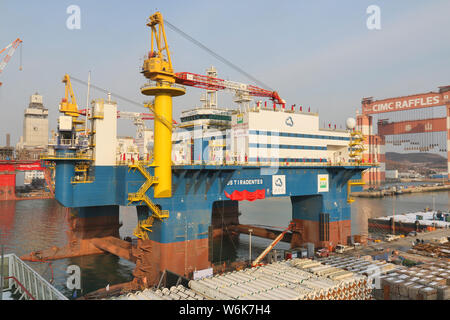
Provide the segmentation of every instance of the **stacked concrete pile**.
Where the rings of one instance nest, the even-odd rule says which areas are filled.
[[[210,299],[263,300],[354,300],[371,299],[371,289],[365,276],[359,275],[337,268],[333,268],[308,259],[295,259],[287,261],[278,262],[263,266],[229,273],[209,278],[189,282],[190,288]]]
[[[350,256],[330,256],[330,257],[319,259],[319,261],[323,264],[339,268],[356,273],[363,275],[375,277],[376,275],[380,275],[385,274],[394,270],[399,267],[394,264],[388,263],[383,260],[372,260],[372,256],[367,256],[359,258]]]
[[[192,299],[233,300],[368,300],[372,298],[371,286],[368,282],[366,276],[324,264],[308,259],[293,259],[238,271],[231,272],[203,279],[190,281],[187,288],[180,285],[176,287],[167,288],[160,290],[149,289],[120,296],[112,299],[121,300],[187,300]]]
[[[386,300],[450,300],[450,261],[439,261],[419,265],[411,268],[401,267],[385,275],[380,278],[380,289],[374,291],[375,299]]]
[[[134,293],[130,293],[116,297],[110,298],[112,300],[204,300],[204,297],[185,287],[181,285],[176,286],[172,286],[169,290],[168,288],[158,289],[148,289]]]

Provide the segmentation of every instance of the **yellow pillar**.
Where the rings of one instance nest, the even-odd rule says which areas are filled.
[[[155,176],[158,177],[158,182],[154,188],[154,197],[159,198],[172,197],[172,185],[171,162],[172,136],[172,130],[165,124],[156,117],[155,116],[154,127],[154,154]],[[172,120],[172,97],[168,94],[159,94],[155,96],[154,108],[157,115],[163,119],[167,119],[170,124]]]
[[[146,85],[141,88],[142,94],[155,97],[153,108],[155,113],[154,128],[153,166],[155,166],[155,172],[154,176],[158,179],[154,188],[154,198],[164,198],[172,196],[172,174],[171,170],[172,134],[172,98],[178,96],[185,95],[185,88],[161,81]]]

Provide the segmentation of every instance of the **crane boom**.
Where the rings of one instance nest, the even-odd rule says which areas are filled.
[[[277,104],[285,104],[285,100],[281,99],[277,92],[268,90],[251,85],[217,78],[203,75],[196,74],[188,72],[181,72],[175,74],[176,78],[175,79],[176,83],[184,85],[210,90],[230,90],[236,93],[243,93],[252,96],[262,97],[266,97],[271,99]]]
[[[291,228],[293,225],[293,223],[290,223],[288,227],[282,233],[276,237],[270,245],[253,261],[252,264],[253,267],[258,265],[263,258],[267,255],[284,236]]]
[[[9,49],[6,55],[2,61],[0,63],[0,73],[2,73],[2,72],[11,58],[17,48],[22,42],[22,40],[18,38],[17,39],[8,45],[3,49],[0,52],[0,54],[4,52],[5,50]],[[0,87],[2,85],[1,81],[0,83]],[[21,66],[20,69],[21,71]]]

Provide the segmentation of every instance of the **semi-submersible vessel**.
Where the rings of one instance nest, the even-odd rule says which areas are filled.
[[[58,141],[54,147],[54,153],[43,156],[43,161],[55,171],[55,197],[58,202],[71,210],[74,236],[66,248],[48,249],[30,255],[47,259],[108,251],[135,262],[135,282],[140,285],[156,284],[164,269],[189,278],[196,272],[210,269],[212,265],[211,248],[214,231],[238,223],[239,201],[264,201],[269,198],[289,197],[292,204],[291,247],[297,247],[305,243],[314,243],[316,247],[327,247],[346,243],[351,233],[351,216],[349,192],[352,185],[358,185],[363,171],[371,166],[357,161],[354,134],[349,130],[319,129],[319,114],[287,107],[275,92],[266,96],[274,100],[273,107],[259,101],[251,107],[249,96],[264,96],[266,91],[255,91],[257,87],[241,85],[234,88],[240,108],[233,110],[218,108],[213,98],[215,92],[231,84],[219,79],[212,73],[204,77],[188,73],[174,74],[171,63],[161,13],[155,13],[146,24],[152,28],[152,47],[141,71],[148,81],[141,89],[142,94],[155,97],[153,102],[146,104],[154,114],[154,142],[152,155],[142,154],[140,159],[118,160],[116,156],[117,104],[109,99],[94,100],[88,113],[89,127],[80,117],[76,103],[66,98],[61,102],[58,126]],[[206,106],[182,112],[180,125],[174,126],[172,120],[172,98],[183,95],[186,89],[181,84],[206,88],[211,95]],[[119,239],[119,206],[135,206],[138,222],[134,235],[138,238],[136,246]],[[67,75],[64,80],[67,89],[71,93],[70,79]],[[82,127],[88,128],[84,136]]]

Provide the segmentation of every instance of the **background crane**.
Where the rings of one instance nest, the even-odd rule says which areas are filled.
[[[17,48],[22,42],[22,40],[18,38],[17,39],[8,45],[3,49],[0,52],[1,55],[5,50],[9,49],[6,55],[0,63],[0,75],[4,69],[14,53]],[[22,60],[20,56],[20,63],[19,70],[22,70]],[[2,84],[2,82],[0,82],[0,87]]]

